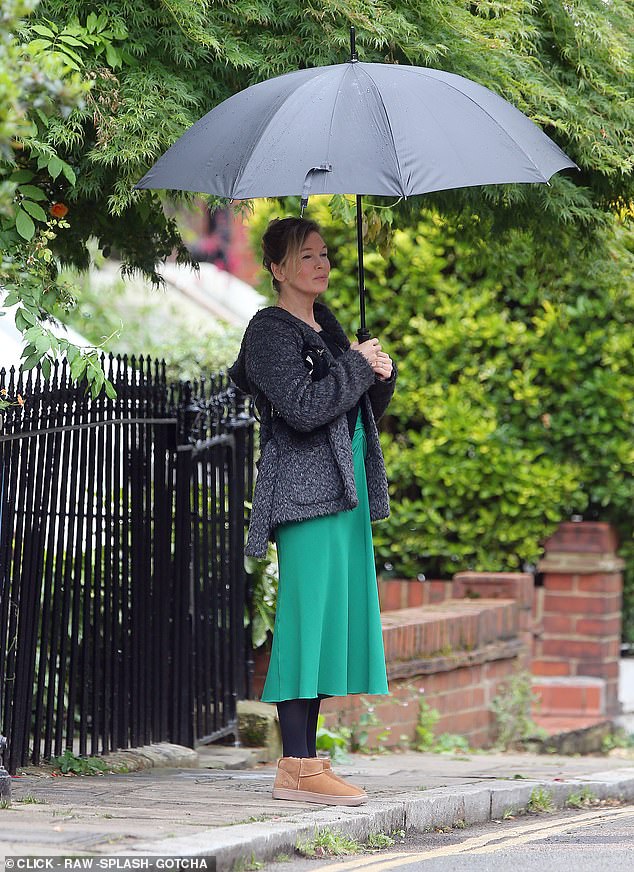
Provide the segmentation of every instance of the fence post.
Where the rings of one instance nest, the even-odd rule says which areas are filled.
[[[235,451],[234,455],[235,471],[232,484],[234,488],[234,509],[231,521],[233,561],[232,573],[234,580],[233,600],[235,607],[236,620],[242,622],[245,605],[250,610],[251,591],[247,586],[247,580],[244,563],[244,520],[246,491],[245,478],[247,455],[247,429],[250,424],[250,417],[245,408],[243,395],[235,394],[235,413],[227,423],[227,428],[234,438]],[[245,666],[244,671],[238,670],[235,679],[239,698],[249,698],[254,666],[251,642],[251,622],[243,631],[244,660]],[[235,663],[240,663],[240,658],[236,655]]]
[[[11,803],[11,778],[3,763],[4,758],[4,754],[7,748],[7,740],[4,736],[0,735],[0,801]]]

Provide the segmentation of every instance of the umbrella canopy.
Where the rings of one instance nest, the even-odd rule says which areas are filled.
[[[488,89],[458,75],[420,67],[358,62],[352,37],[352,60],[343,64],[299,70],[254,85],[224,101],[191,127],[149,170],[136,187],[173,189],[204,192],[237,200],[299,194],[305,204],[309,194],[357,194],[357,232],[361,232],[360,194],[406,197],[444,189],[513,182],[546,182],[557,171],[577,165],[520,111]],[[360,270],[359,275],[362,327],[364,322],[362,246],[359,238]]]
[[[191,127],[157,162],[137,185],[141,188],[165,188],[196,191],[237,199],[302,194],[311,169],[328,166],[332,169],[315,173],[309,193],[394,195],[407,196],[451,188],[509,182],[546,182],[556,171],[576,165],[526,116],[488,89],[458,75],[425,68],[351,61],[340,65],[301,70],[256,84],[224,101]]]

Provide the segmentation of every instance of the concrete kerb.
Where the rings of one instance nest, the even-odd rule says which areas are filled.
[[[165,855],[215,859],[217,872],[229,872],[238,861],[253,858],[260,861],[271,861],[279,852],[292,853],[298,841],[308,840],[319,830],[329,828],[364,842],[373,833],[391,833],[395,831],[416,832],[464,824],[468,825],[503,819],[505,814],[522,812],[529,807],[533,791],[537,788],[550,794],[554,808],[563,808],[571,794],[578,794],[585,788],[600,799],[634,800],[634,768],[563,782],[536,780],[518,784],[497,781],[487,785],[468,785],[457,788],[437,788],[369,803],[359,808],[336,807],[287,817],[283,820],[246,824],[217,828],[182,838],[170,838],[156,842],[136,844],[128,854]]]
[[[163,742],[130,749],[124,749],[106,754],[99,758],[111,767],[124,766],[128,772],[132,772],[157,767],[194,768],[199,766],[199,760],[197,752],[193,749],[179,745]]]

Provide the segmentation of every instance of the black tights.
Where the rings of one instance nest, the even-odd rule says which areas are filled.
[[[325,695],[320,695],[316,698],[287,700],[277,703],[278,717],[282,736],[283,756],[288,757],[316,757],[316,733],[320,704]]]

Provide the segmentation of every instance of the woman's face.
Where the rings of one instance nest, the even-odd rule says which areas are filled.
[[[330,267],[326,245],[319,233],[312,231],[306,238],[294,263],[293,259],[283,267],[276,265],[274,274],[280,284],[282,292],[293,291],[309,295],[316,296],[324,292],[328,286]]]

